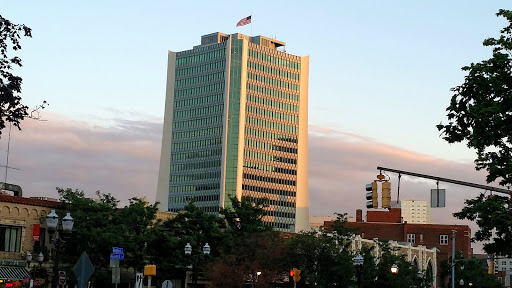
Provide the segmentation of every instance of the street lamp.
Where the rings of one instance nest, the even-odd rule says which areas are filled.
[[[393,288],[395,285],[395,280],[396,276],[398,273],[399,269],[397,265],[398,264],[393,264],[390,269],[391,272],[393,276]]]
[[[424,273],[420,270],[418,270],[417,275],[419,286],[419,287],[423,287],[423,281]]]
[[[462,286],[464,285],[464,281],[462,278],[459,282],[459,285]]]
[[[358,288],[362,287],[361,286],[361,269],[363,265],[364,261],[364,259],[362,255],[359,254],[353,258],[353,265],[355,266],[357,273],[357,280]]]
[[[29,251],[27,251],[26,255],[27,267],[30,268],[30,263],[32,260],[32,253]]]
[[[41,269],[42,266],[42,262],[44,261],[44,254],[41,252],[40,252],[37,259],[39,263]]]
[[[204,255],[209,255],[211,251],[211,247],[207,244],[209,243],[204,243],[206,244],[202,247],[202,251]],[[185,255],[187,255],[187,256],[192,254],[192,246],[189,244],[191,243],[187,243],[184,249]],[[195,274],[196,274],[194,270],[195,268],[193,264],[192,267],[192,272],[193,284],[195,288],[197,285],[197,278]]]
[[[59,255],[61,251],[64,247],[72,231],[74,221],[69,212],[63,218],[61,222],[61,226],[59,228],[59,216],[55,212],[55,210],[51,210],[51,211],[46,217],[46,224],[47,228],[51,241],[55,248],[55,254],[54,259],[52,283],[51,288],[58,288],[59,260]],[[61,236],[61,232],[63,232]]]

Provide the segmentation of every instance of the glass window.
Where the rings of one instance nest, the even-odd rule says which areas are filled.
[[[415,234],[407,234],[407,242],[414,243],[415,243]]]
[[[448,245],[448,235],[440,235],[440,245]]]
[[[13,226],[0,226],[0,251],[11,252],[20,252],[21,240],[21,227]]]

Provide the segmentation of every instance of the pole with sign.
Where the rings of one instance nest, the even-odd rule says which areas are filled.
[[[117,286],[120,282],[120,275],[119,260],[123,260],[124,258],[124,252],[123,248],[113,247],[112,253],[110,255],[110,265],[112,269],[112,283],[116,285],[114,286],[117,288]]]

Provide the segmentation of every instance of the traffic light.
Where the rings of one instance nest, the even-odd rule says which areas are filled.
[[[384,181],[382,184],[382,208],[391,208],[391,183],[387,181]]]
[[[290,274],[294,273],[293,274],[293,279],[295,284],[296,283],[300,281],[301,277],[300,274],[301,276],[301,270],[297,269],[298,268],[293,268],[293,269]]]
[[[495,274],[495,261],[493,260],[492,259],[489,263],[488,270],[488,274]]]
[[[366,199],[372,201],[367,201],[366,206],[368,208],[378,208],[378,199],[377,188],[377,184],[375,181],[370,184],[367,184],[366,187],[366,191],[372,191],[366,193]]]

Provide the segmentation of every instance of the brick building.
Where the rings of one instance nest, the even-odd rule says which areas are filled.
[[[40,252],[44,252],[46,261],[48,257],[44,247],[48,247],[48,239],[45,227],[45,221],[40,221],[49,213],[51,209],[55,209],[59,206],[59,202],[45,200],[26,198],[4,194],[0,194],[0,279],[4,284],[14,281],[19,281],[31,276],[29,275],[30,266],[35,267],[39,267],[37,260],[37,256]],[[27,252],[31,252],[33,256],[33,263],[27,263],[26,258]],[[41,267],[47,268],[48,262]]]
[[[452,231],[455,231],[455,251],[461,252],[466,259],[472,257],[471,238],[471,230],[469,226],[465,225],[416,224],[412,224],[402,221],[401,212],[401,208],[392,208],[389,210],[371,210],[367,211],[367,222],[363,222],[362,210],[358,209],[356,212],[356,222],[347,222],[347,227],[355,229],[354,233],[365,239],[372,239],[387,240],[410,243],[414,246],[424,246],[429,249],[435,248],[438,250],[437,255],[437,267],[440,267],[440,262],[449,258],[452,252]],[[333,223],[330,221],[326,221],[323,227],[330,227]],[[438,273],[437,280],[441,280]]]

